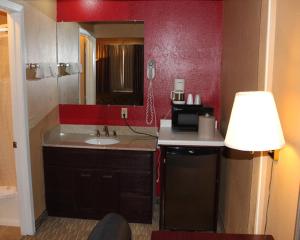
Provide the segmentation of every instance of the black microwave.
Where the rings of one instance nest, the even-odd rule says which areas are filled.
[[[198,129],[198,119],[199,115],[207,115],[205,114],[213,115],[213,108],[209,107],[205,107],[201,105],[172,104],[172,129],[182,131],[197,131]]]

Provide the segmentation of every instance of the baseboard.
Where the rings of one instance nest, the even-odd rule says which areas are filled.
[[[48,215],[47,210],[43,211],[43,212],[35,221],[35,225],[37,231],[39,228],[46,219],[47,219]]]
[[[0,225],[3,226],[12,226],[19,227],[20,225],[20,223],[18,219],[10,219],[0,218]]]

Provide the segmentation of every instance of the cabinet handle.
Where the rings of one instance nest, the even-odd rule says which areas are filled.
[[[188,150],[188,153],[191,155],[195,154],[195,151],[193,150]]]
[[[110,175],[102,175],[102,178],[105,179],[110,179],[114,176]]]
[[[80,176],[83,177],[91,177],[91,174],[85,174],[81,173]]]

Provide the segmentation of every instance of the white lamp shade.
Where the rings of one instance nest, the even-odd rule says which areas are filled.
[[[285,142],[278,114],[273,96],[270,92],[258,91],[253,92],[242,92],[236,93],[228,127],[225,139],[225,145],[227,147],[244,151],[265,151],[279,149],[285,144]]]

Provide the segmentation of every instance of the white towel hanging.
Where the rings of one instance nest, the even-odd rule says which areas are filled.
[[[79,70],[78,63],[70,63],[71,69],[71,74],[75,74],[79,72]]]
[[[36,66],[35,71],[35,77],[36,79],[40,79],[44,78],[44,74],[43,70],[40,66]]]
[[[57,77],[58,75],[58,68],[57,63],[50,63],[49,66],[50,64],[50,68],[51,74],[53,77]]]
[[[67,74],[72,74],[72,68],[70,64],[66,64],[65,71]]]
[[[40,64],[40,68],[43,72],[43,78],[47,78],[52,76],[50,68],[49,63],[40,63],[39,66]]]

